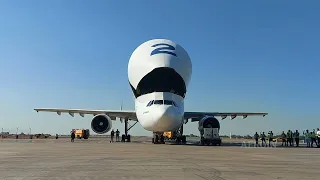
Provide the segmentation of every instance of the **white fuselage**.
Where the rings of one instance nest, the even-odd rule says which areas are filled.
[[[184,103],[183,98],[175,94],[168,92],[154,92],[137,98],[135,101],[135,107],[136,113],[138,120],[144,129],[155,132],[162,132],[175,130],[179,128],[183,122],[184,108]]]
[[[144,129],[155,132],[161,132],[177,130],[183,124],[184,108],[184,99],[187,87],[191,78],[192,70],[191,60],[184,48],[170,40],[164,39],[154,39],[143,43],[135,49],[130,58],[128,65],[128,79],[135,98],[135,105],[136,115],[138,120]]]

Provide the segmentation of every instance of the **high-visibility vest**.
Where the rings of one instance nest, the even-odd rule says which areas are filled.
[[[289,132],[288,130],[287,134],[287,138],[291,138],[292,136],[290,135],[292,135],[290,130]]]
[[[267,136],[270,138],[273,138],[273,133],[271,133]]]
[[[311,138],[311,135],[309,131],[307,134],[307,138]]]

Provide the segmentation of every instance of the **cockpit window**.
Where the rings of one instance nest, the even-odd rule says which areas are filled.
[[[147,105],[147,107],[152,105],[154,101],[153,99],[152,101],[150,101]]]
[[[150,101],[147,105],[147,107],[151,106],[152,104],[163,105],[161,104],[168,105],[172,105],[177,107],[176,103],[174,101],[168,100],[154,100]]]
[[[176,103],[173,101],[172,100],[172,104],[177,107]]]
[[[164,104],[167,105],[172,105],[172,101],[166,100],[164,100]]]
[[[163,100],[156,100],[155,99],[154,104],[163,104]]]

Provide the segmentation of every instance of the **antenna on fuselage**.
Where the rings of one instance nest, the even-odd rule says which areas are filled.
[[[120,110],[121,111],[122,111],[123,101],[121,101]],[[119,118],[121,123],[123,123],[123,119],[121,118]]]

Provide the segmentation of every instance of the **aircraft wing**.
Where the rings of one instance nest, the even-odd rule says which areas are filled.
[[[184,118],[187,119],[191,119],[191,121],[199,121],[202,117],[207,116],[212,116],[217,117],[217,116],[222,118],[222,120],[228,117],[228,116],[232,119],[237,118],[235,117],[242,116],[244,120],[246,118],[249,116],[265,116],[269,114],[267,113],[255,113],[237,112],[226,112],[228,113],[222,112],[185,112],[184,114]]]
[[[61,115],[61,113],[69,113],[73,118],[75,113],[80,115],[80,116],[84,117],[85,114],[90,114],[94,115],[101,114],[105,114],[109,116],[112,120],[116,120],[116,117],[121,118],[127,118],[130,120],[138,121],[137,120],[137,119],[135,111],[116,110],[94,110],[76,109],[64,109],[46,108],[36,108],[35,111],[40,112],[55,112],[59,115]]]

